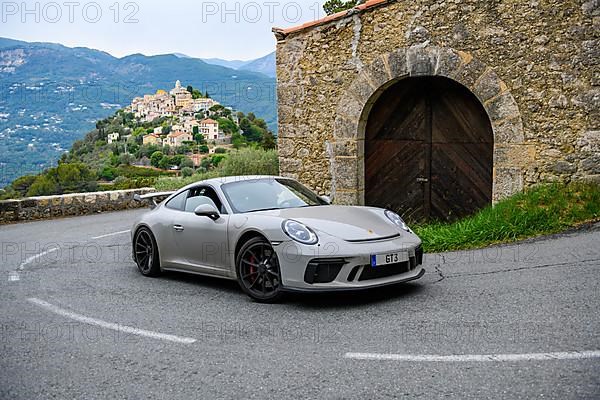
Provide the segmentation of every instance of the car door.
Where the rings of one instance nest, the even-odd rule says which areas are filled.
[[[173,220],[173,235],[178,250],[187,263],[186,268],[193,272],[223,276],[229,276],[230,268],[228,264],[228,225],[229,217],[215,191],[209,186],[200,186],[190,190],[185,202],[184,210],[175,214]],[[205,216],[198,216],[193,212],[199,204],[212,204],[220,213],[220,217],[215,220]]]

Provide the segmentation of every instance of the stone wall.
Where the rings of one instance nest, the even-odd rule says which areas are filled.
[[[276,29],[279,118],[278,138],[281,174],[297,178],[322,194],[333,194],[338,203],[356,204],[364,201],[363,129],[370,105],[385,86],[406,76],[440,75],[455,79],[476,94],[486,109],[493,126],[495,140],[493,197],[498,200],[534,183],[588,179],[600,182],[600,1],[518,0],[450,0],[372,1],[359,9],[302,27],[286,30]]]
[[[140,189],[100,192],[80,193],[50,196],[43,196],[12,200],[0,201],[0,223],[5,223],[53,218],[68,216],[84,215],[107,211],[115,211],[149,206],[146,202],[137,202],[132,199],[135,194],[143,194],[154,192],[154,188],[144,188]]]

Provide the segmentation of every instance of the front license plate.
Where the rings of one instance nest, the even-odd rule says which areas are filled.
[[[396,253],[379,254],[375,255],[371,255],[371,266],[373,267],[390,264],[398,263],[403,262],[407,262],[409,259],[407,252],[394,252]]]

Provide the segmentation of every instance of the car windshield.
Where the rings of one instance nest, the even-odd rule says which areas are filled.
[[[320,199],[316,194],[296,181],[288,179],[267,179],[247,180],[229,183],[222,186],[222,189],[228,199],[231,206],[235,212],[242,213],[256,211],[280,209],[313,206],[318,206],[327,204],[324,200]]]

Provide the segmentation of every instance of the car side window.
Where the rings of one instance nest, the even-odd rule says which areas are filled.
[[[186,200],[185,207],[185,212],[194,212],[195,208],[202,204],[209,204],[213,206],[222,214],[227,214],[226,210],[218,196],[212,187],[202,186],[190,190],[190,194]]]
[[[166,203],[166,207],[170,209],[182,211],[185,209],[185,203],[188,196],[189,192],[190,191],[186,190],[172,198]]]

